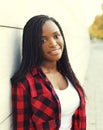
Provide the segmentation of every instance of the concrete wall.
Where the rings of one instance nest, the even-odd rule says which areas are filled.
[[[65,36],[67,44],[68,50],[68,54],[70,58],[70,61],[75,72],[77,76],[81,82],[82,84],[85,77],[85,73],[87,68],[89,55],[89,38],[86,26],[83,7],[82,6],[82,0],[75,0],[75,4],[72,0],[60,0],[54,0],[50,1],[46,0],[12,0],[6,1],[8,0],[3,0],[0,4],[0,130],[12,130],[11,113],[11,91],[10,78],[18,67],[20,63],[21,49],[22,29],[27,20],[31,17],[38,14],[46,14],[52,16],[57,19],[62,26]]]

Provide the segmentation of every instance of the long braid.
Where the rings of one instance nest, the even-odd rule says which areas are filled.
[[[64,36],[62,29],[60,25],[54,18],[46,16],[47,15],[38,15],[33,17],[28,21],[24,27],[23,34],[23,39],[22,44],[23,42],[22,49],[22,58],[21,65],[17,73],[16,72],[12,78],[11,77],[11,82],[13,83],[17,83],[17,81],[21,80],[25,74],[29,71],[31,71],[34,66],[36,65],[40,65],[43,59],[42,58],[41,39],[42,31],[42,27],[44,23],[48,20],[50,20],[54,22],[58,27],[60,31],[64,41],[64,48],[63,53],[61,58],[58,62],[57,66],[69,79],[76,88],[75,83],[76,81],[79,85],[79,82],[74,73],[71,67],[68,56],[67,52],[65,39]]]
[[[16,82],[22,78],[28,71],[31,71],[34,65],[39,65],[42,61],[41,46],[41,40],[42,30],[42,26],[45,22],[46,21],[50,18],[49,17],[44,15],[38,15],[33,17],[28,21],[24,27],[23,33],[22,48],[22,59],[21,64],[19,69],[14,75],[11,79],[12,84],[13,83]]]
[[[85,93],[82,87],[81,86],[81,85],[74,72],[71,66],[68,55],[67,50],[65,39],[62,29],[59,23],[53,18],[51,18],[58,27],[62,35],[64,43],[64,50],[62,56],[57,65],[58,65],[58,69],[59,67],[61,72],[62,70],[62,74],[63,72],[69,79],[76,89],[77,85],[75,84],[78,84],[82,91],[83,91],[83,92],[85,96]]]

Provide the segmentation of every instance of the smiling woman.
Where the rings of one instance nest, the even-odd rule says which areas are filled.
[[[59,29],[54,22],[53,22],[49,20],[43,25],[42,32],[42,47],[43,57],[45,60],[44,59],[42,64],[46,62],[47,62],[51,61],[56,63],[61,57],[63,50],[64,46],[64,42],[60,31],[59,30]]]
[[[71,67],[67,53],[66,43],[62,29],[60,25],[54,18],[44,15],[38,15],[31,18],[26,24],[23,31],[22,55],[22,60],[21,65],[19,69],[16,73],[11,79],[12,85],[12,102],[13,124],[13,130],[21,130],[19,129],[26,130],[86,130],[86,123],[85,100],[85,96],[84,92],[82,88]]]

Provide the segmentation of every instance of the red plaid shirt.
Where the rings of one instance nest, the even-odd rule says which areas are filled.
[[[18,82],[16,86],[12,86],[12,103],[13,121],[13,130],[59,130],[61,117],[61,109],[59,100],[50,82],[40,68],[34,68],[32,72],[33,73],[28,73],[25,77],[21,82]],[[86,124],[85,105],[85,100],[82,91],[79,86],[78,84],[77,86],[77,90],[80,96],[80,106],[75,112],[73,116],[72,125],[72,126],[71,130],[86,130]]]

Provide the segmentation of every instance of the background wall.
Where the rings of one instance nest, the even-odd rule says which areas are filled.
[[[15,0],[4,0],[2,1],[0,0],[0,62],[0,114],[0,130],[12,130],[11,113],[11,91],[10,78],[19,66],[20,62],[21,51],[22,29],[27,20],[31,17],[38,14],[46,14],[51,16],[57,19],[63,28],[66,40],[68,49],[68,54],[70,58],[70,61],[75,72],[78,78],[83,85],[83,83],[88,63],[89,54],[90,52],[88,31],[86,25],[85,21],[83,5],[82,0],[75,0],[75,2],[72,0],[60,0],[54,0],[50,1],[46,0]]]

